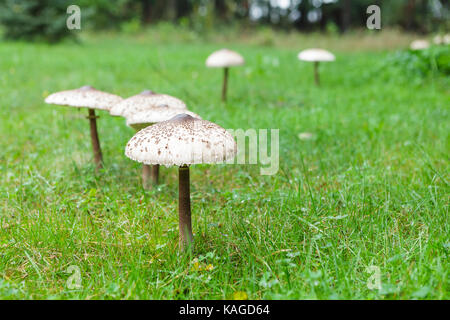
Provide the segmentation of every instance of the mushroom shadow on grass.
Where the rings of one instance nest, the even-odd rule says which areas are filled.
[[[227,97],[228,78],[229,72],[230,67],[243,65],[245,62],[243,57],[237,52],[226,49],[222,49],[212,53],[206,60],[206,66],[212,68],[224,68],[224,74],[222,90],[222,101],[226,101]]]
[[[145,90],[138,94],[122,100],[122,101],[111,108],[110,113],[113,116],[119,116],[124,117],[127,119],[138,113],[145,111],[154,107],[164,106],[177,109],[186,109],[186,104],[181,100],[175,97],[165,94],[156,93],[150,90]],[[155,185],[158,183],[159,175],[159,165],[150,166],[143,164],[142,175],[144,189],[149,187],[148,181],[151,179]]]
[[[103,160],[99,138],[98,136],[97,123],[96,119],[98,118],[95,113],[95,109],[108,111],[116,104],[123,100],[122,98],[116,95],[100,91],[90,86],[84,86],[78,89],[57,92],[49,95],[45,100],[46,103],[80,108],[88,108],[88,117],[90,124],[90,130],[91,140],[96,168],[97,171],[103,167]]]
[[[198,119],[202,118],[198,115],[185,109],[180,109],[170,108],[166,105],[161,106],[154,106],[144,111],[132,114],[126,120],[126,125],[132,127],[136,132],[156,123],[169,120],[179,114],[186,114]],[[150,189],[150,184],[149,179],[151,175],[153,185],[154,184],[157,184],[159,177],[159,165],[157,164],[150,166],[145,164],[143,165],[142,180],[144,189]]]
[[[126,156],[133,160],[146,164],[159,164],[167,166],[178,166],[179,170],[179,221],[180,243],[181,247],[191,247],[193,239],[191,216],[189,174],[189,165],[204,163],[208,164],[217,163],[223,163],[234,158],[237,151],[237,145],[231,134],[221,127],[211,122],[194,118],[186,114],[180,114],[169,120],[158,123],[141,130],[128,142],[125,152]]]
[[[326,62],[335,61],[335,57],[331,52],[321,49],[306,49],[308,50],[301,51],[298,55],[298,59],[303,61],[312,62],[314,63],[314,73],[315,83],[318,87],[320,84],[319,67],[319,63],[322,62]]]

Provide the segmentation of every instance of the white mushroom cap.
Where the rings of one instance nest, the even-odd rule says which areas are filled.
[[[335,56],[330,52],[326,50],[313,48],[314,49],[307,49],[303,51],[301,51],[298,55],[298,59],[300,60],[312,62],[322,62],[333,61],[335,60]]]
[[[159,164],[169,166],[178,165],[176,166],[205,163],[221,163],[233,159],[237,151],[237,145],[231,134],[223,128],[209,121],[194,118],[186,114],[180,114],[169,120],[161,122],[146,128],[140,131],[133,136],[126,146],[125,155],[131,159],[146,164]]]
[[[77,89],[58,92],[49,95],[45,100],[46,103],[60,105],[76,107],[84,107],[94,109],[106,110],[110,110],[114,105],[122,101],[124,99],[119,96],[98,90],[90,86],[84,86]]]
[[[447,34],[443,35],[436,35],[433,39],[434,44],[441,45],[446,45],[450,44],[450,34]]]
[[[165,105],[171,108],[186,109],[186,104],[181,100],[172,96],[164,94],[158,94],[153,92],[149,90],[146,90],[138,94],[123,100],[117,104],[110,110],[110,114],[114,116],[122,116],[127,118],[136,113],[138,113],[153,107],[157,106],[161,106]]]
[[[155,106],[149,109],[130,115],[126,120],[126,124],[136,129],[140,129],[150,125],[156,123],[169,120],[179,114],[187,114],[195,118],[202,119],[199,115],[185,109],[176,108],[170,108],[165,105],[163,106]]]
[[[415,50],[422,50],[426,49],[430,47],[430,45],[429,41],[421,39],[417,39],[419,40],[414,40],[410,45],[410,49]]]
[[[234,51],[227,49],[222,49],[212,53],[207,59],[206,62],[206,66],[209,67],[226,67],[239,66],[244,64],[244,58],[238,53]]]

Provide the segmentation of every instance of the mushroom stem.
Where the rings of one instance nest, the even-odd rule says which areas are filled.
[[[151,173],[152,179],[152,183],[156,185],[157,183],[158,185],[159,175],[159,166],[160,165],[156,164],[152,166]]]
[[[314,63],[314,71],[315,83],[318,87],[320,85],[319,68],[319,63],[320,62],[316,61]]]
[[[222,90],[222,101],[225,102],[227,98],[227,86],[228,78],[229,68],[225,66],[224,71],[223,85]]]
[[[181,247],[185,248],[192,244],[193,239],[191,219],[190,196],[189,167],[185,165],[179,167],[179,221],[180,243]]]
[[[94,157],[94,161],[96,165],[96,170],[98,170],[102,168],[102,154],[99,140],[98,135],[96,118],[98,117],[95,115],[95,111],[96,110],[88,108],[89,114],[88,118],[90,123],[90,128],[91,140],[93,149]]]
[[[150,189],[150,177],[151,179],[151,183],[155,185],[158,184],[159,176],[159,165],[145,165],[144,163],[142,170],[142,178],[143,186],[146,190]]]
[[[151,171],[150,165],[143,164],[142,171],[142,178],[143,188],[147,190],[150,188],[149,183],[149,179]]]

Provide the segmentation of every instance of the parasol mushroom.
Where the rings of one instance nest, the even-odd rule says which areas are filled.
[[[131,159],[146,164],[159,164],[167,166],[179,166],[179,221],[180,243],[182,247],[191,246],[193,239],[191,217],[189,175],[189,165],[205,163],[218,163],[233,159],[237,151],[237,145],[231,134],[218,125],[208,121],[194,118],[186,114],[180,114],[169,120],[161,122],[143,129],[133,136],[126,146],[125,155]]]
[[[226,101],[227,92],[229,67],[238,66],[243,65],[245,62],[243,57],[237,52],[226,49],[222,49],[212,53],[206,60],[206,66],[216,68],[224,68],[224,74],[222,92],[222,101]]]

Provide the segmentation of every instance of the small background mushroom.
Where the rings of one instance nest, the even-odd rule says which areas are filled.
[[[418,39],[413,41],[412,41],[410,45],[410,49],[415,50],[424,50],[429,48],[430,46],[430,44],[428,40],[422,39]]]
[[[131,159],[146,164],[161,164],[167,166],[179,166],[179,222],[180,242],[183,247],[189,246],[193,239],[191,217],[189,175],[189,165],[204,163],[214,163],[223,162],[232,159],[236,155],[237,145],[231,134],[221,127],[211,122],[194,118],[186,114],[180,114],[169,120],[161,122],[140,131],[131,138],[126,147],[125,154]]]
[[[314,64],[314,73],[315,81],[316,85],[320,85],[319,67],[319,63],[322,62],[326,62],[335,61],[335,56],[330,52],[323,49],[306,49],[308,50],[301,51],[298,55],[298,59],[304,61],[313,62]]]
[[[91,139],[96,167],[96,170],[102,168],[103,159],[98,134],[95,110],[96,109],[109,111],[112,107],[123,100],[122,98],[116,95],[101,91],[98,90],[90,86],[84,86],[78,89],[63,91],[51,94],[45,99],[45,103],[81,108],[83,107],[88,108],[88,117],[90,124],[90,129]]]
[[[234,51],[227,49],[222,49],[212,53],[207,59],[206,62],[206,67],[217,68],[224,68],[224,74],[222,90],[222,101],[226,101],[227,97],[227,92],[229,67],[238,66],[243,65],[245,62],[243,57],[238,53]]]

